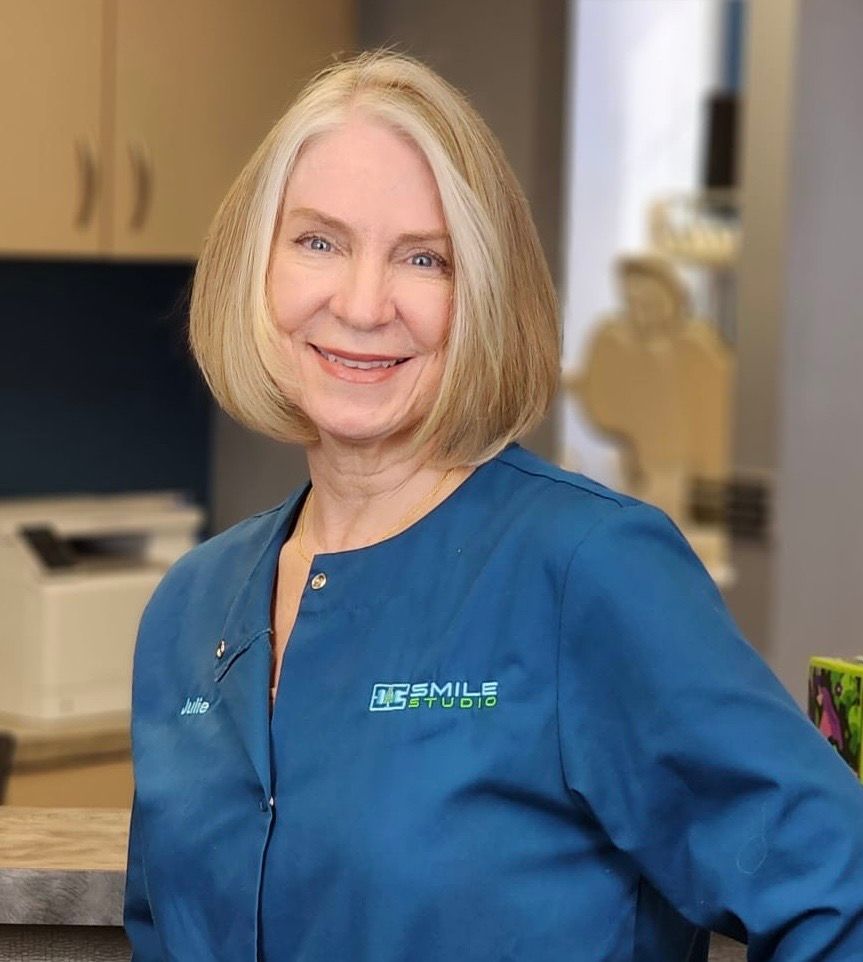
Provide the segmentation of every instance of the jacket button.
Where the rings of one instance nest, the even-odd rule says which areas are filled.
[[[320,590],[327,584],[327,576],[322,572],[319,573],[315,574],[310,583],[313,590]]]
[[[217,659],[221,659],[225,653],[226,649],[226,643],[224,639],[222,639],[217,643],[215,654]]]

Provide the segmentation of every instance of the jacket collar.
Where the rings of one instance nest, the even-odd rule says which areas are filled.
[[[280,551],[294,523],[298,506],[307,489],[308,484],[292,493],[281,505],[261,516],[262,523],[254,535],[260,538],[261,550],[257,552],[247,575],[232,601],[220,637],[215,644],[213,655],[214,677],[226,715],[236,728],[262,786],[269,796],[271,788],[269,737],[270,714],[269,687],[271,668],[271,604]]]

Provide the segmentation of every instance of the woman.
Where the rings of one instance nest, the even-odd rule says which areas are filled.
[[[495,140],[467,102],[429,69],[406,57],[375,52],[319,74],[262,144],[220,208],[197,269],[191,316],[191,346],[216,398],[236,419],[271,436],[306,446],[311,482],[274,507],[194,548],[167,573],[142,618],[135,661],[133,731],[136,789],[130,839],[126,923],[136,962],[229,960],[545,962],[562,958],[638,962],[704,959],[709,928],[748,938],[750,959],[808,962],[863,958],[863,791],[740,635],[709,578],[673,524],[658,510],[538,459],[515,442],[544,415],[557,384],[556,300],[526,203]]]

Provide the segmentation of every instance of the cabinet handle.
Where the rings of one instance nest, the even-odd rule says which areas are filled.
[[[94,149],[89,138],[78,137],[75,141],[75,153],[78,165],[80,184],[80,197],[73,223],[76,228],[85,228],[91,223],[95,209],[98,190],[98,171]]]
[[[149,212],[152,193],[152,175],[151,166],[144,147],[137,140],[129,143],[128,150],[135,190],[135,199],[129,221],[129,229],[136,231],[142,229]]]

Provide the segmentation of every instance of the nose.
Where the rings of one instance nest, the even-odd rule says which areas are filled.
[[[370,256],[349,260],[342,273],[330,303],[331,311],[346,324],[359,329],[370,330],[388,323],[395,317],[390,280],[387,264]]]

